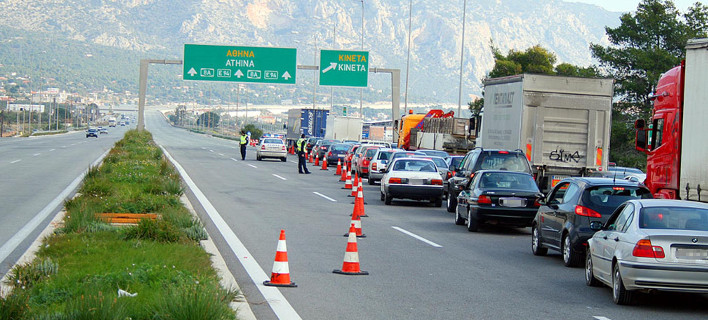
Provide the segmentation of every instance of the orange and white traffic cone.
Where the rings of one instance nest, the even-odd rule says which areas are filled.
[[[322,165],[321,170],[328,170],[328,161],[326,156],[324,157],[323,157],[322,161]]]
[[[361,217],[368,217],[368,216],[365,212],[364,205],[365,207],[366,201],[365,203],[363,192],[363,188],[360,186],[358,194],[357,200],[359,203],[360,204],[359,207],[358,215]]]
[[[341,159],[338,159],[336,171],[334,174],[335,175],[341,175],[342,168],[341,163]]]
[[[345,182],[347,178],[347,171],[349,170],[346,170],[346,165],[343,171],[342,169],[340,173],[341,175],[341,176],[339,181],[341,182]]]
[[[351,224],[349,231],[348,237],[348,241],[343,261],[343,265],[341,270],[333,270],[333,273],[341,274],[346,275],[366,275],[370,274],[366,271],[361,271],[360,268],[356,238],[356,232],[354,224]]]
[[[352,184],[351,171],[349,170],[347,170],[347,177],[345,181],[345,186],[341,189],[352,189]]]
[[[308,161],[309,163],[313,163],[313,158],[311,153],[308,153],[307,155]]]
[[[314,157],[314,166],[318,166],[320,165],[319,162],[319,158],[317,153]]]
[[[355,173],[355,177],[353,181],[352,193],[347,197],[356,197],[358,188],[358,183],[359,179],[358,177],[358,173]]]
[[[367,236],[362,232],[362,226],[360,217],[357,212],[358,212],[358,205],[355,204],[354,209],[352,214],[351,225],[353,225],[355,229],[355,233],[357,237],[362,238]],[[347,237],[348,233],[343,235],[343,236]]]
[[[285,231],[281,229],[281,231],[276,251],[275,259],[273,267],[270,281],[264,281],[263,284],[267,286],[288,287],[298,287],[295,283],[290,281],[289,266],[288,267],[287,249],[285,235]]]

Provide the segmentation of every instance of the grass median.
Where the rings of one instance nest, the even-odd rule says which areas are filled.
[[[111,150],[99,168],[89,168],[78,196],[65,203],[66,215],[61,226],[45,240],[35,259],[30,263],[16,266],[10,271],[6,285],[12,287],[11,293],[0,299],[0,319],[202,319],[237,319],[229,304],[240,294],[234,290],[221,288],[216,271],[212,268],[209,255],[199,246],[199,241],[206,239],[207,235],[200,221],[191,215],[179,200],[183,190],[179,176],[153,141],[150,132],[131,130]],[[114,213],[157,214],[157,219],[139,219],[138,225],[116,226],[101,218],[101,213]]]

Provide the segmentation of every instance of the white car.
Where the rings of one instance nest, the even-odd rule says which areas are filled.
[[[443,186],[442,178],[435,164],[432,160],[417,158],[400,158],[395,160],[387,166],[386,170],[381,180],[381,199],[386,205],[390,205],[393,198],[400,198],[418,200],[428,200],[439,208],[442,204]]]
[[[589,241],[586,257],[585,279],[588,286],[604,284],[611,287],[614,302],[618,304],[632,304],[637,292],[656,290],[704,294],[708,293],[708,204],[689,201],[658,199],[645,199],[643,200],[629,200],[618,207],[603,226],[600,221],[591,221],[590,228],[597,231]]]
[[[381,170],[384,169],[389,160],[391,155],[395,152],[400,151],[404,151],[400,149],[378,148],[370,161],[369,166],[368,184],[373,185],[378,181],[380,181],[384,174]]]
[[[276,138],[263,138],[257,147],[256,157],[258,161],[260,161],[265,158],[278,158],[283,162],[287,162],[287,152],[285,144],[283,140]]]

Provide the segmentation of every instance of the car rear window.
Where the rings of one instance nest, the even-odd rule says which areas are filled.
[[[681,207],[646,207],[640,210],[639,225],[640,228],[651,229],[662,229],[689,230],[708,231],[708,209]]]
[[[627,200],[638,199],[650,199],[652,196],[649,190],[644,188],[631,186],[616,186],[611,185],[607,186],[597,186],[591,187],[585,190],[582,196],[583,203],[589,208],[596,211],[602,215],[607,215],[612,213],[616,208]]]
[[[409,171],[430,172],[438,172],[434,164],[431,160],[422,160],[424,159],[418,160],[408,159],[406,160],[399,160],[395,162],[393,169],[395,171]]]
[[[279,139],[265,139],[264,142],[265,143],[279,144],[283,144],[283,141]]]
[[[478,164],[479,166],[478,170],[506,170],[516,172],[523,172],[530,173],[524,156],[516,153],[493,153],[489,154],[486,154],[481,162]]]
[[[371,149],[367,149],[365,155],[367,157],[373,157],[374,153],[375,154],[377,150],[377,148],[369,148]]]
[[[447,166],[446,162],[441,158],[431,158],[431,159],[436,165],[437,166],[442,168],[446,168]]]
[[[529,190],[535,192],[540,192],[532,176],[524,174],[497,172],[485,172],[479,179],[479,188],[490,189]]]
[[[336,151],[346,151],[349,149],[350,145],[346,144],[336,144],[331,147],[331,150]]]
[[[455,167],[459,168],[461,163],[464,158],[465,157],[453,157],[450,162],[451,166],[455,166]]]
[[[377,160],[387,160],[390,158],[393,153],[393,151],[381,151],[378,153]]]

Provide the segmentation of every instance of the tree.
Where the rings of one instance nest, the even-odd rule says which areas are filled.
[[[263,133],[263,131],[255,126],[254,124],[250,123],[245,125],[242,129],[245,132],[250,132],[251,134],[251,139],[260,139]]]
[[[610,159],[620,165],[645,167],[645,155],[634,150],[634,136],[633,121],[637,118],[647,118],[651,111],[651,101],[649,97],[661,74],[680,64],[685,55],[685,45],[688,39],[699,37],[705,37],[708,32],[708,7],[698,2],[683,15],[675,7],[673,2],[668,0],[643,0],[638,6],[635,14],[627,13],[620,17],[621,24],[616,28],[605,27],[611,46],[606,47],[596,44],[590,46],[592,55],[600,61],[600,65],[608,75],[615,79],[615,95],[617,102],[613,106]]]
[[[216,127],[219,123],[220,121],[220,117],[217,113],[211,112],[205,112],[200,115],[197,121],[197,125],[212,128]]]

